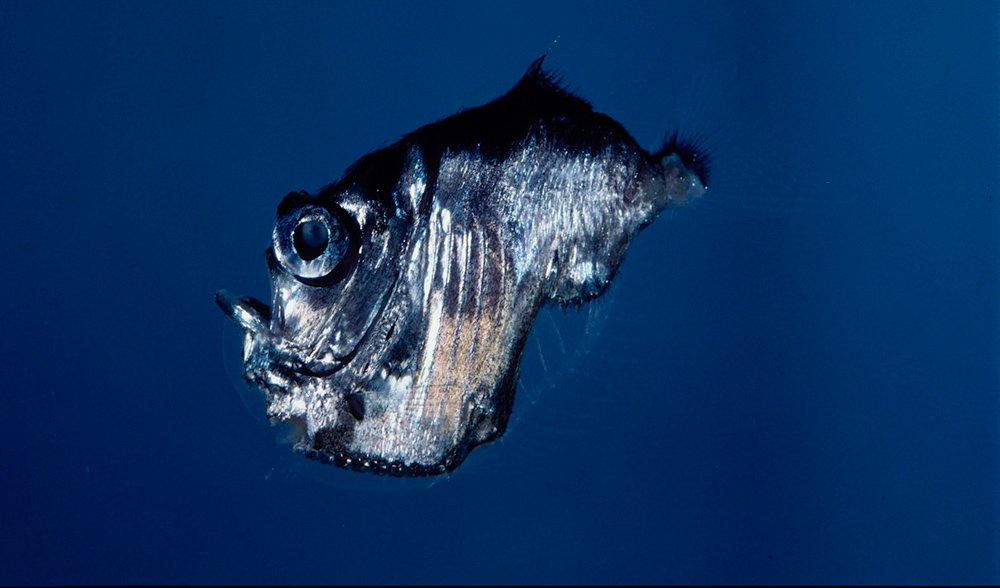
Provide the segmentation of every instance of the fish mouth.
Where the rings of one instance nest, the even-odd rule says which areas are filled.
[[[215,295],[215,301],[224,313],[254,339],[255,344],[267,340],[273,348],[274,367],[282,371],[309,377],[320,378],[328,377],[343,367],[349,360],[352,353],[346,358],[331,358],[315,359],[307,362],[297,358],[301,357],[297,350],[287,349],[290,345],[270,330],[271,309],[267,304],[251,296],[237,296],[225,290],[218,290]]]
[[[228,317],[239,325],[245,330],[254,334],[269,332],[270,312],[270,306],[251,296],[239,297],[225,290],[218,290],[215,295],[215,300],[217,304]]]

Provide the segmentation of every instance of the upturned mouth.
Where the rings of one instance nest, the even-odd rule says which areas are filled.
[[[304,361],[299,358],[306,354],[304,350],[293,350],[288,348],[289,342],[281,340],[270,328],[271,309],[268,305],[251,296],[238,297],[225,290],[219,290],[215,296],[216,302],[226,315],[251,335],[256,345],[263,345],[270,349],[266,354],[272,358],[273,367],[285,372],[316,378],[325,378],[339,370],[351,358],[336,358],[326,357]]]
[[[269,330],[270,316],[270,307],[266,304],[255,298],[248,296],[238,297],[225,290],[218,290],[215,295],[215,300],[217,304],[227,316],[246,330],[256,334],[262,333]]]

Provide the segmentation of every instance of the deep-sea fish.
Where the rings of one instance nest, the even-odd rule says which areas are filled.
[[[294,191],[281,201],[266,258],[272,289],[271,304],[219,291],[216,303],[244,330],[243,377],[265,392],[270,420],[294,424],[297,448],[313,458],[354,469],[401,475],[441,474],[455,469],[474,447],[502,436],[512,410],[519,361],[527,334],[540,307],[548,302],[579,303],[600,295],[615,275],[632,237],[666,207],[701,195],[706,190],[708,163],[702,150],[674,135],[653,153],[642,149],[620,124],[565,89],[544,70],[539,58],[512,89],[494,101],[414,130],[393,145],[361,157],[340,179],[314,194]]]

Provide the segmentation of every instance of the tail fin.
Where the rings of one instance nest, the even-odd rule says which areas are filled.
[[[711,166],[710,156],[705,146],[706,136],[699,134],[681,137],[677,128],[665,138],[663,146],[652,154],[658,162],[671,155],[676,154],[682,163],[691,171],[697,175],[704,187],[708,187],[710,178]]]
[[[674,204],[682,204],[699,197],[707,190],[710,173],[710,159],[704,144],[705,138],[701,135],[683,137],[675,130],[666,137],[663,146],[652,153],[653,161],[662,166],[662,191],[658,199],[659,208]]]

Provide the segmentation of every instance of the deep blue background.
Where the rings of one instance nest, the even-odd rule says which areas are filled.
[[[509,1],[489,10],[457,2],[353,8],[324,3],[52,3],[0,2],[0,154],[3,396],[0,411],[0,582],[998,582],[998,566],[998,368],[998,13],[996,3],[832,3],[542,4]],[[708,134],[715,164],[712,189],[702,201],[661,218],[636,239],[603,312],[601,335],[574,339],[591,352],[554,370],[559,384],[520,398],[506,438],[478,451],[449,479],[410,485],[302,463],[245,404],[223,362],[224,319],[212,300],[216,288],[267,297],[263,258],[276,203],[288,190],[319,188],[361,155],[424,123],[492,99],[512,85],[532,60],[551,48],[548,66],[650,148],[673,126]],[[529,348],[529,362],[554,349],[551,338]]]

